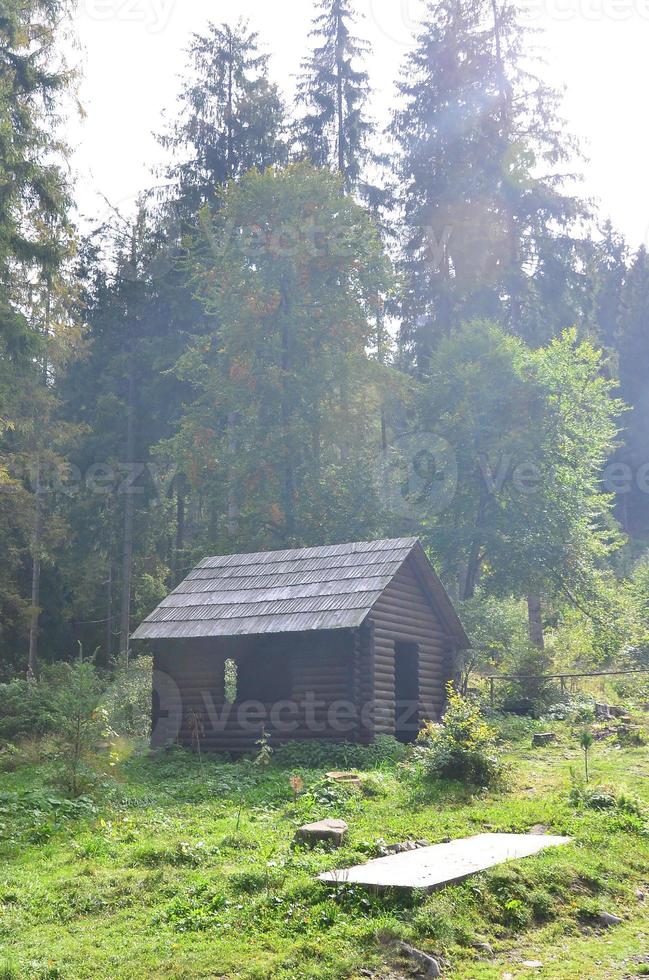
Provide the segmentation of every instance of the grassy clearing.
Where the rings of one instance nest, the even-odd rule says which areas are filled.
[[[615,794],[597,793],[589,806],[574,790],[574,774],[583,770],[576,733],[563,723],[553,723],[561,742],[548,749],[531,749],[531,722],[508,724],[511,781],[506,791],[473,795],[457,784],[427,784],[394,763],[376,763],[365,771],[362,793],[327,784],[323,769],[219,763],[178,752],[156,758],[136,752],[107,776],[101,803],[64,801],[48,786],[49,766],[35,761],[0,776],[0,978],[94,978],[278,978],[282,980],[410,976],[410,966],[394,951],[398,937],[449,959],[445,975],[462,980],[498,980],[531,976],[583,979],[641,977],[649,947],[649,901],[637,897],[649,880],[649,750],[598,742],[592,752],[593,784],[615,787]],[[313,879],[317,872],[375,856],[378,843],[425,837],[432,842],[490,830],[524,832],[538,824],[574,838],[574,845],[496,869],[433,895],[375,896],[358,889],[328,890]],[[349,842],[339,851],[293,849],[293,831],[301,822],[325,816],[342,816],[351,824]],[[602,909],[622,916],[623,925],[602,931],[593,918]],[[288,781],[294,772],[303,776],[307,790],[296,799]],[[537,959],[544,964],[538,971],[521,964]],[[489,942],[493,957],[475,947]]]

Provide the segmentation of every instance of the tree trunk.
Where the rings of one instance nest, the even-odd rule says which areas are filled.
[[[529,636],[532,644],[539,649],[544,649],[544,634],[542,616],[542,606],[540,597],[536,595],[531,595],[527,597],[528,613]]]
[[[130,656],[130,618],[135,506],[134,487],[129,485],[126,489],[124,511],[121,612],[120,621],[120,655],[125,661],[128,667]],[[134,462],[135,446],[135,386],[134,367],[131,359],[129,363],[127,421],[126,463],[131,466]]]
[[[183,555],[185,543],[186,509],[186,490],[184,477],[180,476],[176,481],[176,526],[175,545],[174,549],[175,553],[175,581],[178,585],[183,577],[184,570],[183,563]]]
[[[288,288],[284,286],[282,290],[282,310],[283,314],[282,335],[282,402],[281,407],[284,438],[285,465],[284,470],[284,499],[283,504],[286,533],[289,540],[293,537],[295,530],[295,481],[293,453],[294,449],[291,428],[291,416],[290,393],[287,388],[287,380],[292,364],[290,326],[289,320],[291,303]]]
[[[110,665],[112,656],[113,609],[113,590],[114,572],[113,555],[111,550],[108,557],[108,571],[106,583],[106,615],[103,664],[106,668]]]
[[[475,529],[469,553],[464,581],[461,592],[462,601],[474,597],[481,565],[482,536],[481,532],[483,527],[488,498],[488,493],[482,481]]]
[[[227,88],[228,90],[227,101],[227,136],[226,159],[227,175],[230,180],[233,176],[233,117],[234,113],[233,104],[233,93],[234,47],[232,37],[230,33],[229,42],[229,53],[228,76]]]
[[[32,543],[32,573],[31,596],[31,609],[29,631],[29,643],[27,672],[30,679],[36,679],[38,666],[38,639],[39,635],[41,562],[43,519],[42,494],[40,482],[41,478],[41,468],[39,462],[36,469],[35,514],[35,519]]]
[[[339,12],[338,19],[336,37],[336,61],[337,83],[337,107],[338,129],[338,167],[344,183],[345,190],[349,190],[348,185],[346,169],[345,136],[344,129],[344,106],[343,79],[342,70],[343,68],[341,54],[342,50],[342,41],[341,41],[343,25],[341,16]]]
[[[384,316],[381,306],[381,298],[379,295],[379,303],[380,311],[377,316],[377,361],[383,366],[385,366],[385,354],[386,334]],[[380,410],[381,444],[381,448],[384,453],[387,449],[388,444],[387,433],[387,421],[385,409],[385,405],[382,398]]]
[[[228,511],[228,530],[230,535],[235,536],[239,530],[239,522],[240,512],[236,494],[233,485],[232,471],[228,481],[228,499],[227,503]],[[227,418],[227,427],[228,449],[232,460],[235,456],[238,449],[238,442],[236,432],[237,426],[239,422],[239,417],[238,413],[230,412]]]
[[[509,259],[511,264],[508,287],[510,294],[510,313],[512,324],[516,329],[519,324],[521,313],[521,300],[519,284],[520,266],[520,253],[517,227],[511,200],[511,193],[505,183],[504,195],[509,253]],[[506,78],[502,48],[500,29],[500,23],[497,0],[492,0],[492,5],[497,74],[500,100],[501,104],[501,121],[504,138],[509,142],[511,135],[511,91]]]

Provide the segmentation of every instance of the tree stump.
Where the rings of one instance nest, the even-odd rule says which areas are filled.
[[[533,747],[542,747],[557,742],[558,738],[556,733],[550,732],[545,733],[538,733],[533,735]]]

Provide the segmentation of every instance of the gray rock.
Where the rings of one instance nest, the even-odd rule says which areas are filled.
[[[380,847],[379,852],[380,856],[384,857],[416,850],[421,848],[430,846],[429,841],[413,841],[410,840]]]
[[[438,978],[442,976],[440,965],[437,959],[415,948],[404,942],[399,942],[399,949],[408,956],[419,964],[422,968],[426,970],[426,976],[430,978]]]
[[[607,928],[621,924],[623,920],[617,916],[606,912],[601,912],[595,919],[596,923]]]
[[[626,708],[619,706],[613,706],[609,705],[608,708],[611,717],[618,718],[624,718],[628,717],[628,712]]]
[[[338,846],[342,843],[349,829],[347,824],[344,820],[328,819],[304,825],[297,830],[296,837],[297,839],[307,843],[314,844],[321,841],[329,841]]]
[[[482,953],[485,957],[493,958],[495,954],[493,949],[489,943],[485,942],[474,943],[474,949],[478,952]]]

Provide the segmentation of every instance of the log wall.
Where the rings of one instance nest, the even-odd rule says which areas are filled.
[[[360,735],[358,721],[338,702],[357,703],[361,684],[362,668],[369,660],[370,651],[359,630],[333,630],[329,631],[238,639],[202,639],[157,641],[154,651],[154,685],[152,746],[158,747],[173,741],[186,747],[193,747],[198,726],[202,748],[208,751],[240,753],[251,750],[265,728],[275,741],[313,738],[334,741],[356,741]],[[285,654],[286,700],[273,705],[252,704],[242,715],[239,704],[227,705],[225,701],[224,671],[226,659],[262,658],[270,652]],[[283,730],[288,723],[290,732]]]
[[[450,642],[439,619],[428,599],[412,562],[406,562],[374,607],[370,615],[374,631],[375,692],[377,704],[375,729],[377,733],[395,734],[395,642],[416,643],[419,648],[419,721],[439,719],[443,710],[446,684],[453,672]]]

